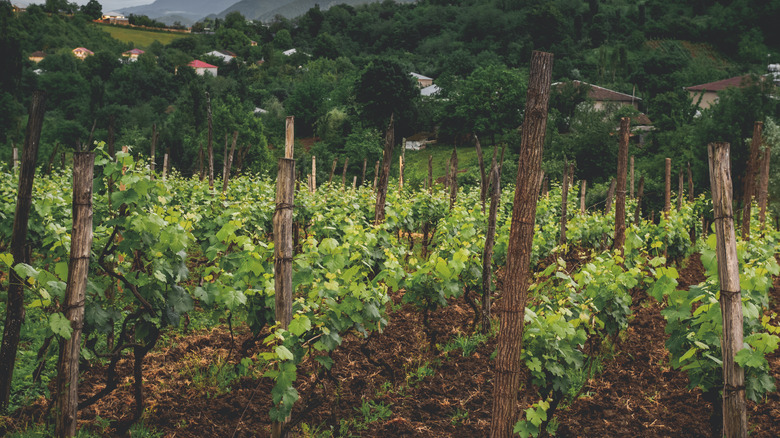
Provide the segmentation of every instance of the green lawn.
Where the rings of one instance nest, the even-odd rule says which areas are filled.
[[[114,38],[123,42],[133,42],[135,47],[143,49],[148,48],[154,41],[158,41],[165,46],[176,39],[185,37],[189,35],[185,33],[177,33],[139,29],[117,26],[99,24],[98,26],[103,30],[107,32]]]
[[[427,179],[428,169],[428,157],[433,156],[432,168],[434,180],[444,176],[447,168],[447,164],[452,154],[452,145],[428,145],[425,149],[418,151],[406,151],[406,162],[405,177],[410,183],[421,182]],[[477,172],[474,176],[478,179],[478,171],[479,167],[476,149],[473,145],[469,146],[462,146],[457,148],[458,160],[458,169],[467,173]],[[489,167],[492,158],[493,146],[483,146],[483,156],[485,161],[486,171]],[[396,163],[392,163],[397,167],[398,158],[395,158]],[[395,152],[393,157],[397,157]]]

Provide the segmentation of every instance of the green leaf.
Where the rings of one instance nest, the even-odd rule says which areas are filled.
[[[70,322],[63,314],[58,312],[51,315],[49,319],[49,325],[53,333],[69,341],[73,330]]]
[[[293,360],[294,356],[290,350],[284,346],[280,345],[275,347],[275,351],[280,360]]]
[[[9,267],[13,267],[13,258],[12,254],[8,253],[0,253],[0,261],[1,261]]]
[[[68,273],[68,263],[64,262],[60,262],[55,265],[54,273],[63,281],[67,281]]]
[[[311,329],[311,321],[307,316],[303,315],[296,315],[296,317],[291,321],[288,327],[288,331],[299,337],[306,332]]]

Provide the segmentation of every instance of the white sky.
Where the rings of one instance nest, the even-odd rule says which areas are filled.
[[[103,12],[108,12],[115,11],[127,7],[150,4],[154,2],[154,0],[98,0],[103,7]],[[12,0],[11,3],[14,4],[24,5],[32,3],[43,4],[46,0]],[[86,4],[89,0],[75,0],[75,2],[80,5]],[[74,0],[70,0],[71,3]]]

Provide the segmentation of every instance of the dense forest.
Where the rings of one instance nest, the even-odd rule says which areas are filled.
[[[22,143],[27,106],[33,89],[47,91],[47,109],[40,160],[47,161],[54,150],[72,150],[88,140],[94,122],[94,139],[105,140],[113,123],[116,143],[147,152],[156,125],[161,146],[170,153],[173,166],[186,175],[197,171],[199,150],[207,138],[207,105],[213,108],[215,142],[238,129],[240,147],[248,148],[246,168],[260,172],[274,167],[273,146],[282,142],[284,116],[296,116],[296,137],[314,139],[302,154],[315,154],[325,163],[338,156],[350,156],[353,164],[381,157],[381,134],[391,113],[395,113],[397,139],[423,131],[444,144],[471,145],[470,134],[476,134],[487,144],[507,142],[518,148],[514,130],[522,121],[528,60],[533,49],[555,53],[553,81],[583,81],[638,97],[639,110],[648,116],[654,128],[646,142],[631,147],[640,173],[648,174],[649,193],[659,193],[663,157],[672,157],[675,163],[692,162],[696,184],[706,181],[706,143],[717,140],[734,144],[735,171],[740,175],[745,163],[744,139],[750,137],[754,121],[778,116],[777,100],[770,97],[771,81],[756,81],[754,86],[730,89],[720,94],[720,104],[700,112],[683,87],[749,74],[765,75],[768,64],[780,62],[780,32],[775,23],[780,14],[780,1],[661,1],[427,1],[399,4],[389,1],[356,7],[341,5],[323,11],[316,7],[292,21],[279,16],[271,23],[248,22],[238,13],[196,24],[193,28],[211,31],[180,38],[167,45],[151,44],[136,63],[122,62],[121,53],[134,45],[117,41],[90,22],[95,11],[52,0],[33,6],[15,13],[9,1],[0,2],[0,53],[6,66],[0,73],[0,160],[9,163],[12,145]],[[577,162],[577,177],[600,183],[616,157],[615,118],[636,113],[626,107],[607,109],[607,114],[591,112],[584,91],[571,86],[553,94],[545,159],[545,171],[558,179],[564,157]],[[409,75],[411,71],[433,78],[440,91],[434,97],[421,97]],[[220,66],[218,78],[198,76],[185,65],[195,58]],[[238,55],[230,64],[204,54],[213,50],[228,50]],[[70,52],[80,45],[96,53],[80,62]],[[37,65],[26,59],[35,50],[49,55]],[[774,135],[771,121],[766,135]]]

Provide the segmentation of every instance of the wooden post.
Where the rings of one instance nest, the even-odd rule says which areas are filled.
[[[758,168],[759,146],[761,142],[763,122],[757,121],[754,124],[753,135],[750,148],[750,153],[744,178],[743,193],[743,210],[741,231],[742,239],[746,241],[750,240],[750,230],[752,202],[754,196],[756,175]]]
[[[433,160],[433,156],[429,154],[428,159],[428,180],[427,178],[428,185],[428,189],[432,194],[433,188],[433,169],[432,171],[433,166],[432,164]]]
[[[616,184],[615,229],[613,248],[619,250],[623,256],[625,239],[626,225],[626,182],[628,159],[628,152],[630,129],[630,118],[623,117],[620,124],[619,143]]]
[[[346,173],[349,160],[349,157],[346,157],[344,162],[342,174],[342,190],[346,188]]]
[[[581,186],[580,197],[580,212],[585,215],[586,209],[586,198],[587,180],[582,180]]]
[[[222,170],[223,180],[223,186],[224,184],[224,178],[226,173],[227,165],[228,154],[229,138],[230,137],[228,133],[226,133],[225,138],[224,150],[223,155],[223,166]]]
[[[45,93],[41,91],[34,91],[31,101],[18,183],[17,200],[11,239],[11,251],[14,265],[27,261],[25,255],[25,250],[30,210],[32,202],[32,190],[41,132],[44,119],[45,107]],[[25,317],[24,296],[25,279],[21,278],[14,269],[9,269],[9,282],[7,292],[6,316],[2,341],[0,348],[0,412],[4,412],[8,405],[15,363],[20,337],[20,330]]]
[[[399,195],[402,191],[403,189],[404,179],[403,181],[404,171],[404,161],[403,163],[404,155],[402,154],[400,155],[399,156]]]
[[[377,183],[379,175],[379,168],[380,162],[378,159],[375,164],[375,171],[373,185],[373,189],[376,190],[377,188]]]
[[[689,161],[687,164],[688,192],[688,201],[692,203],[694,200],[694,190],[692,174],[690,163]]]
[[[55,146],[48,160],[46,170],[47,168],[47,174],[51,174],[53,166],[53,163],[57,153],[59,150],[60,144],[59,142],[55,142]]]
[[[316,156],[312,156],[311,177],[311,193],[315,193],[316,191],[317,186],[316,177]]]
[[[562,187],[561,206],[560,238],[558,242],[562,245],[566,243],[567,220],[568,200],[569,173],[568,171],[569,165],[566,159],[564,159],[564,163]]]
[[[15,175],[18,171],[19,167],[18,152],[18,148],[14,147],[12,151],[12,166],[13,172]]]
[[[488,219],[488,225],[486,233],[486,238],[482,260],[483,265],[482,278],[482,334],[489,334],[492,325],[491,312],[492,266],[495,238],[498,205],[500,200],[500,174],[499,167],[494,155],[491,167],[492,193]]]
[[[770,145],[765,145],[763,160],[761,162],[761,174],[759,188],[759,219],[762,232],[766,226],[766,214],[768,199],[768,193],[770,169],[771,149]]]
[[[58,437],[67,437],[76,435],[78,399],[79,358],[82,329],[84,320],[85,297],[93,235],[92,191],[93,183],[94,153],[78,152],[74,156],[73,179],[73,197],[72,214],[73,220],[70,255],[67,282],[64,301],[62,305],[62,312],[69,321],[73,330],[69,339],[60,339],[60,353],[58,363],[55,394],[57,406],[56,433]]]
[[[385,136],[385,144],[383,156],[382,170],[377,189],[377,198],[375,208],[375,225],[381,224],[385,218],[385,207],[388,185],[388,181],[394,143],[394,116],[392,113]]]
[[[722,353],[724,386],[723,393],[723,434],[727,437],[747,437],[747,429],[744,370],[734,360],[735,354],[743,348],[743,320],[736,239],[732,209],[732,182],[730,172],[730,147],[728,143],[710,143],[708,147],[710,176],[716,238],[716,249],[720,287],[720,302],[723,319]]]
[[[526,110],[521,132],[521,146],[507,256],[506,276],[504,281],[503,316],[498,337],[491,428],[491,438],[506,438],[511,436],[513,426],[517,420],[517,394],[519,389],[522,363],[520,355],[522,348],[523,324],[529,284],[530,261],[540,180],[544,138],[546,127],[553,58],[553,54],[535,51],[532,56],[528,86]]]
[[[354,174],[353,179],[352,189],[355,190],[357,186],[357,175],[355,175]]]
[[[544,171],[542,171],[542,176],[543,186],[541,196],[546,198],[549,194],[549,179],[544,173]]]
[[[454,147],[451,158],[451,165],[450,192],[450,209],[452,209],[457,199],[458,183],[457,184],[458,162],[457,151]]]
[[[665,186],[664,209],[663,211],[666,218],[671,208],[671,158],[665,158]]]
[[[606,203],[605,208],[605,215],[610,214],[615,194],[617,184],[615,178],[613,177],[610,184],[605,202]]]
[[[638,224],[641,217],[641,209],[644,192],[644,175],[640,179],[639,184],[636,209],[634,216],[634,224]]]
[[[167,179],[169,157],[167,153],[164,156],[164,164],[162,177],[164,181]]]
[[[213,140],[213,132],[212,113],[209,93],[206,91],[207,105],[207,118],[208,126],[207,149],[208,158],[209,188],[210,191],[213,191],[214,183],[214,173]]]
[[[634,168],[635,170],[634,161],[635,159],[633,155],[631,155],[630,160],[630,199],[634,199],[635,192],[634,187],[635,189],[635,173]]]
[[[365,185],[365,181],[367,162],[367,158],[364,158],[363,163],[361,177],[361,186],[363,186]]]
[[[483,214],[485,211],[485,207],[487,192],[487,177],[484,162],[483,153],[480,142],[477,135],[478,134],[474,134],[475,146],[477,154],[480,174],[480,198]]]
[[[332,167],[329,178],[329,184],[332,184],[333,177],[335,173],[335,171],[337,164],[338,158],[334,158],[332,165]]]
[[[225,170],[223,176],[223,193],[226,193],[228,187],[234,154],[236,146],[238,134],[238,131],[234,131],[233,134],[232,145],[226,161]]]
[[[678,174],[678,187],[677,208],[677,212],[681,211],[683,202],[684,194],[684,177],[682,167]]]
[[[294,116],[286,116],[286,126],[285,153],[285,157],[291,159],[294,157]]]
[[[151,148],[150,155],[150,179],[153,180],[155,179],[155,175],[156,161],[155,163],[156,155],[156,149],[157,135],[156,122],[152,128]]]

